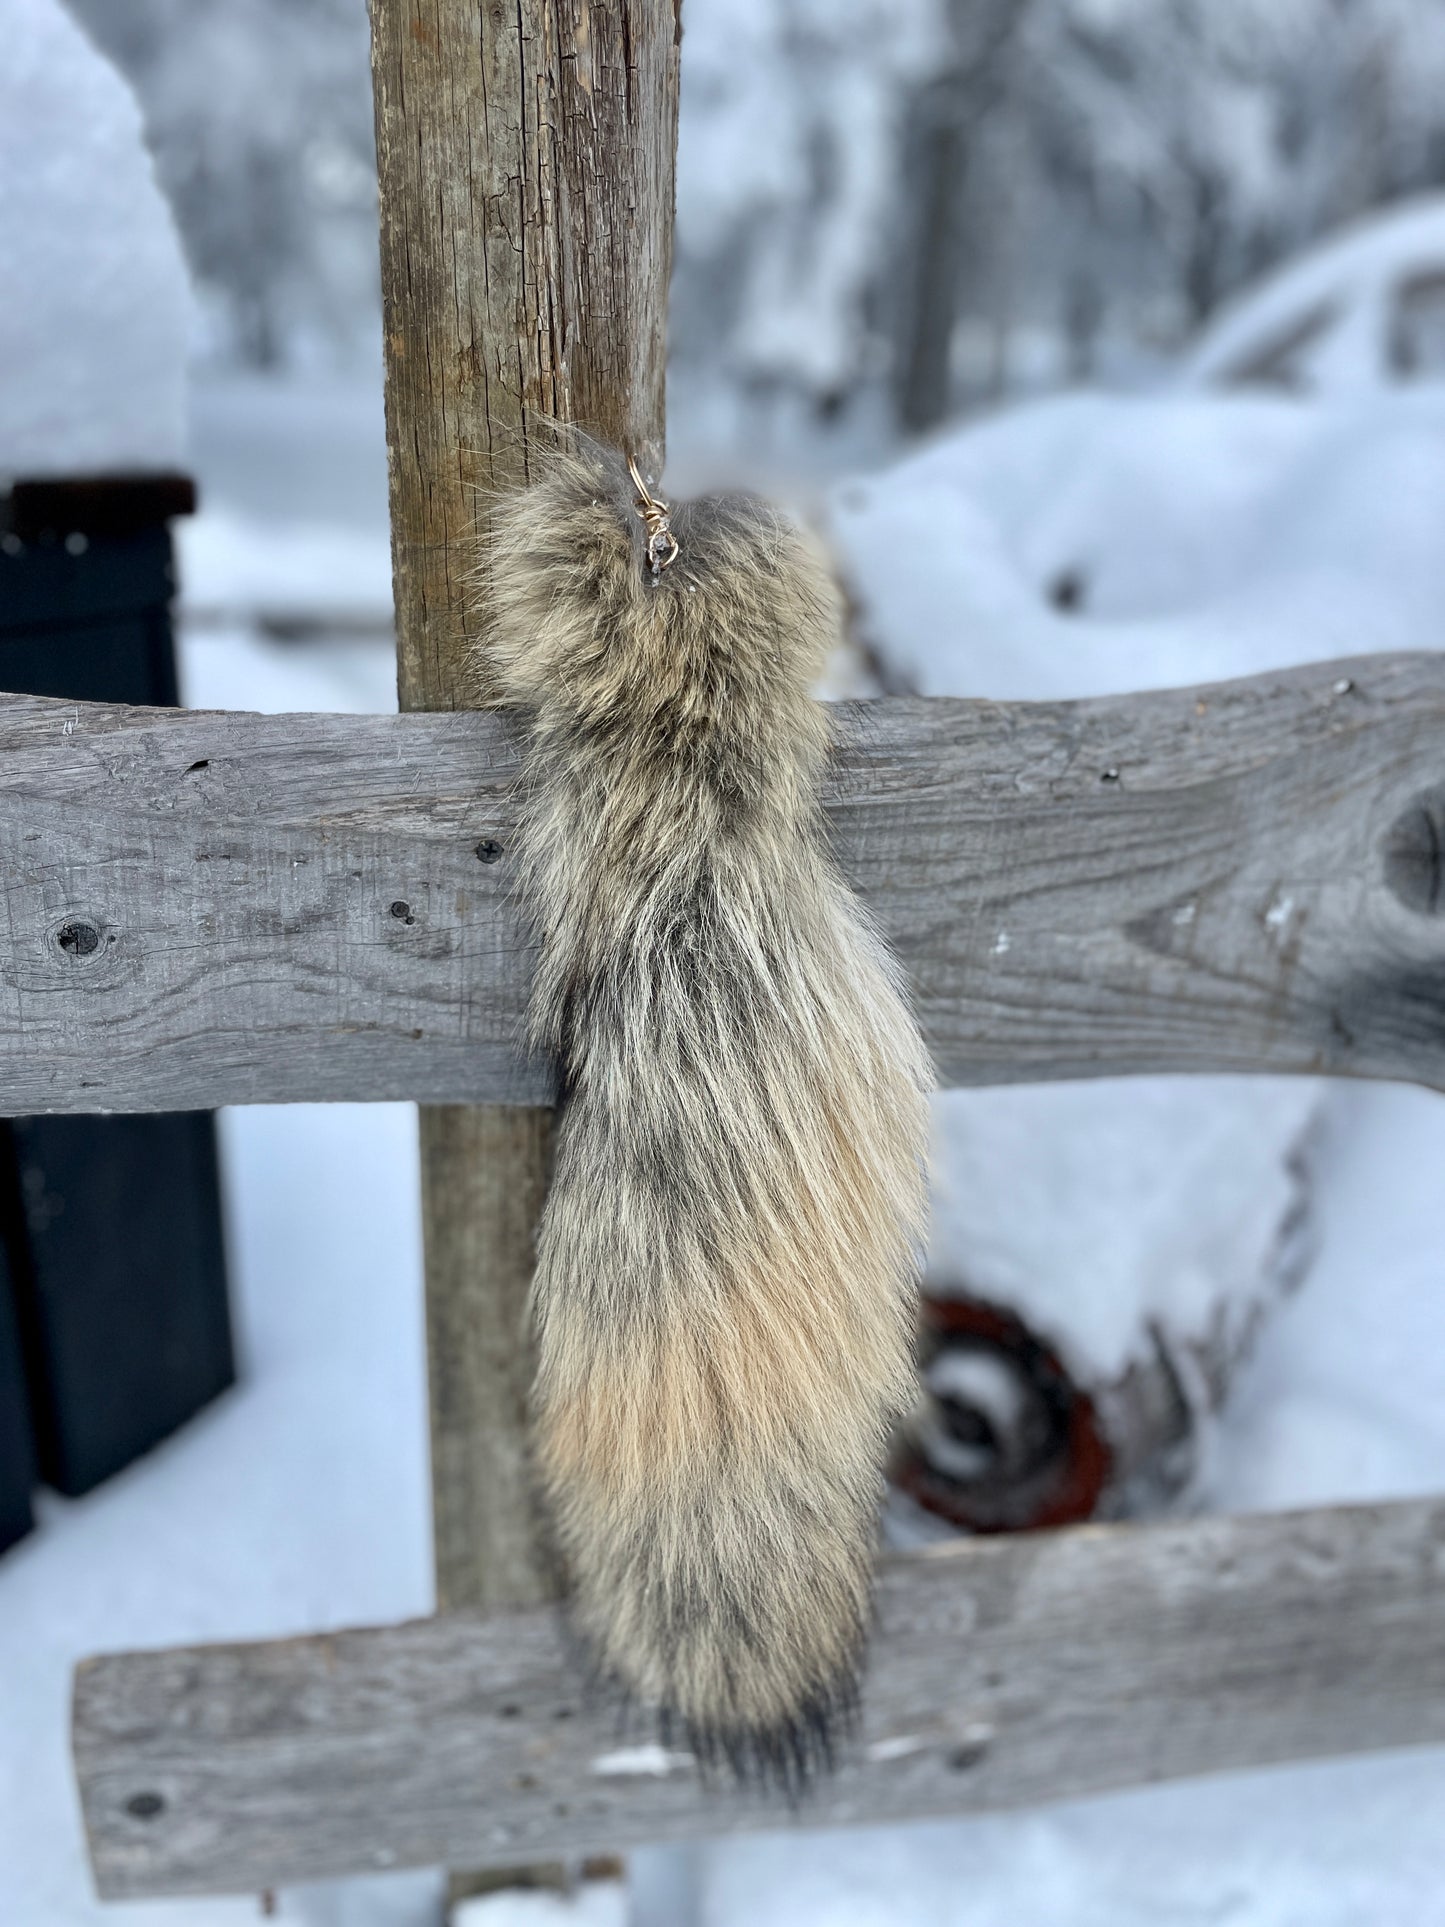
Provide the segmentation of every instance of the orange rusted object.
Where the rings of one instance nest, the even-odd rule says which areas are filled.
[[[960,1528],[981,1533],[1053,1527],[1087,1520],[1097,1515],[1110,1488],[1114,1459],[1094,1397],[1074,1380],[1055,1351],[1010,1311],[974,1298],[924,1296],[920,1368],[925,1398],[904,1430],[892,1469],[893,1484],[926,1510]]]

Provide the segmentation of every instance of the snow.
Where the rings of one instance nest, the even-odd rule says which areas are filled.
[[[185,448],[185,362],[192,321],[190,292],[174,223],[153,177],[136,103],[118,73],[97,53],[58,0],[0,0],[0,363],[0,479],[183,467]]]
[[[1445,1755],[1314,1766],[1146,1791],[1034,1813],[907,1828],[850,1830],[801,1838],[777,1835],[708,1846],[700,1856],[700,1927],[967,1927],[1305,1927],[1359,1927],[1367,1921],[1411,1922],[1413,1927],[1440,1927],[1445,1918],[1439,1848],[1445,1819]]]
[[[1284,358],[1286,377],[1305,387],[1329,393],[1369,391],[1400,377],[1392,368],[1391,340],[1402,292],[1418,281],[1439,284],[1445,276],[1445,194],[1420,195],[1384,213],[1376,211],[1299,256],[1228,305],[1211,321],[1183,363],[1179,379],[1188,384],[1231,381],[1299,341]]]
[[[627,1891],[622,1882],[588,1882],[572,1894],[560,1895],[543,1892],[508,1891],[468,1901],[454,1910],[452,1927],[628,1927]]]
[[[231,520],[246,518],[262,528],[320,527],[373,539],[384,555],[389,552],[388,485],[380,353],[348,374],[248,374],[207,370],[195,380],[191,408],[194,461],[201,487],[203,513],[214,508]],[[184,580],[183,593],[195,601],[199,586]],[[317,565],[317,586],[325,585],[325,572]],[[341,596],[347,585],[333,582],[332,591]]]
[[[392,582],[389,547],[366,531],[334,523],[310,524],[278,519],[261,521],[223,505],[178,526],[177,535],[186,609],[192,616],[217,613],[342,620],[350,613],[359,621],[390,618]]]
[[[1180,1077],[948,1092],[937,1098],[929,1285],[937,1291],[953,1286],[1015,1311],[1037,1334],[1052,1340],[1081,1384],[1116,1382],[1160,1331],[1188,1340],[1217,1336],[1225,1356],[1233,1355],[1277,1280],[1280,1240],[1297,1204],[1298,1186],[1287,1155],[1307,1137],[1319,1109],[1320,1087],[1311,1081]]]
[[[818,393],[846,390],[856,381],[866,343],[860,309],[898,198],[898,122],[905,88],[939,58],[941,39],[937,0],[701,0],[688,14],[677,159],[677,247],[682,316],[674,335],[706,360],[721,355],[743,380],[784,381]]]
[[[260,636],[240,614],[234,619],[196,629],[189,635],[182,667],[182,694],[193,707],[233,709],[389,713],[397,708],[395,653],[391,641],[371,635],[354,636],[342,633],[312,647],[301,647]]]
[[[407,1106],[247,1109],[223,1113],[223,1146],[245,1376],[241,1389],[132,1472],[81,1503],[50,1502],[43,1530],[0,1564],[0,1865],[6,1869],[5,1927],[238,1927],[257,1918],[255,1899],[100,1906],[88,1896],[66,1750],[68,1666],[83,1651],[209,1637],[244,1637],[415,1614],[430,1603],[414,1130]],[[1352,1927],[1365,1917],[1445,1923],[1437,1851],[1445,1810],[1445,1753],[1224,1778],[1031,1814],[843,1835],[787,1835],[631,1856],[637,1927],[677,1927],[696,1882],[697,1920],[709,1927],[913,1927],[936,1923],[1124,1927],[1180,1918],[1254,1927]],[[1310,1285],[1272,1329],[1237,1396],[1240,1424],[1227,1435],[1216,1495],[1231,1507],[1445,1489],[1445,1267],[1435,1174],[1445,1165],[1445,1106],[1427,1093],[1382,1088],[1354,1093],[1330,1156],[1324,1260]],[[434,1927],[435,1879],[407,1873],[283,1892],[279,1918],[302,1927]],[[555,1902],[535,1920],[594,1925]],[[478,1903],[467,1927],[505,1927]]]
[[[656,1742],[614,1750],[599,1756],[591,1762],[590,1772],[601,1777],[646,1778],[667,1778],[675,1772],[688,1770],[696,1766],[695,1756],[690,1753],[664,1747]]]
[[[1228,1775],[1028,1812],[906,1828],[758,1838],[705,1845],[696,1856],[700,1927],[1133,1927],[1214,1923],[1231,1927],[1357,1927],[1373,1921],[1445,1927],[1441,1858],[1445,1829],[1445,1748]],[[1445,1168],[1445,1102],[1435,1093],[1382,1085],[1343,1092],[1320,1161],[1321,1254],[1305,1288],[1277,1315],[1233,1391],[1229,1423],[1216,1435],[1208,1495],[1213,1509],[1236,1512],[1445,1492],[1445,1233],[1439,1222],[1439,1172]]]
[[[193,406],[194,456],[201,496],[200,513],[176,525],[182,618],[186,631],[187,699],[194,705],[250,709],[279,701],[292,708],[388,711],[396,707],[390,543],[380,365],[350,379],[208,375],[196,383]],[[266,635],[267,629],[324,635],[323,644],[306,650]]]
[[[671,342],[688,388],[712,385],[754,431],[817,439],[819,407],[840,427],[855,412],[896,414],[906,386],[910,420],[944,418],[953,402],[1053,388],[1083,372],[1132,387],[1166,373],[1166,360],[1236,289],[1377,201],[1440,186],[1445,11],[1417,0],[1089,0],[974,0],[892,0],[687,0]],[[951,370],[920,379],[919,314],[951,310]],[[946,123],[956,143],[948,160],[934,136]],[[945,267],[951,250],[966,267],[955,277]]]
[[[201,512],[176,524],[184,620],[191,624],[242,623],[258,617],[382,630],[391,620],[392,586],[380,362],[359,378],[212,376],[198,382],[194,399],[194,459],[200,480]]]
[[[1440,503],[1445,500],[1445,390],[1427,389],[1317,403],[1231,394],[1112,397],[1087,392],[1029,405],[941,439],[880,475],[849,481],[834,491],[828,523],[858,608],[859,627],[895,673],[923,694],[1058,698],[1181,685],[1357,653],[1437,646],[1445,597],[1445,544],[1439,540]],[[1054,607],[1050,594],[1072,581],[1083,601],[1076,614]]]
[[[1338,1091],[1319,1165],[1317,1196],[1319,1254],[1305,1288],[1279,1312],[1253,1362],[1236,1387],[1228,1422],[1216,1435],[1208,1497],[1218,1510],[1245,1511],[1445,1492],[1445,1235],[1437,1226],[1440,1174],[1445,1168],[1445,1101],[1435,1092],[1377,1085]]]
[[[266,365],[343,363],[380,334],[377,203],[366,0],[67,0],[95,40],[131,78],[141,101],[161,183],[174,208],[196,278],[201,351],[209,357],[243,357]]]

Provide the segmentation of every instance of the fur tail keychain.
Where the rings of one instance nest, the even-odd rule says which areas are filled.
[[[800,533],[760,502],[721,497],[667,509],[611,454],[588,445],[497,510],[489,575],[488,665],[504,698],[530,710],[524,875],[543,946],[532,1011],[534,1041],[558,1057],[562,1089],[554,1177],[541,1227],[533,1306],[538,1349],[535,1450],[580,1629],[603,1673],[699,1753],[795,1786],[829,1757],[831,1732],[852,1707],[866,1626],[882,1462],[892,1421],[911,1400],[916,1256],[924,1217],[928,1063],[891,959],[831,861],[817,792],[830,725],[810,690],[838,633],[839,600],[820,557]]]

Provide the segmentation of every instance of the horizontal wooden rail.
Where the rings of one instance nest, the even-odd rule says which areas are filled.
[[[843,865],[899,946],[943,1081],[964,1084],[1165,1071],[1321,1072],[1445,1082],[1445,657],[1405,656],[1319,666],[1194,690],[1047,705],[895,700],[842,708],[827,803]],[[304,1098],[544,1102],[551,1072],[516,1049],[534,953],[513,889],[519,742],[514,721],[489,713],[372,717],[147,711],[0,697],[0,866],[8,921],[0,945],[0,1111],[150,1110]]]
[[[1445,1740],[1445,1500],[1283,1515],[1104,1528],[951,1545],[886,1565],[860,1734],[795,1818],[807,1825],[876,1823],[1026,1804],[1205,1772]],[[702,1780],[690,1758],[620,1730],[615,1712],[588,1705],[552,1610],[481,1619],[461,1616],[272,1643],[105,1657],[80,1667],[75,1692],[75,1750],[96,1878],[105,1897],[239,1891],[382,1866],[501,1863],[791,1822],[780,1803]]]

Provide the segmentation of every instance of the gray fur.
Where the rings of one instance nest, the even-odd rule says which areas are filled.
[[[534,1431],[540,1476],[572,1586],[574,1619],[605,1675],[709,1752],[795,1780],[827,1753],[830,1725],[852,1702],[866,1624],[882,1460],[893,1419],[912,1398],[916,1265],[924,1218],[928,1064],[892,961],[828,856],[816,789],[828,742],[827,711],[809,693],[839,628],[839,598],[814,546],[764,504],[730,497],[684,505],[673,514],[680,559],[654,579],[622,463],[588,447],[557,460],[541,483],[497,506],[489,567],[485,671],[505,698],[531,710],[524,875],[543,941],[532,1034],[560,1060],[563,1092],[554,1181],[540,1231],[534,1310],[538,1348]]]

